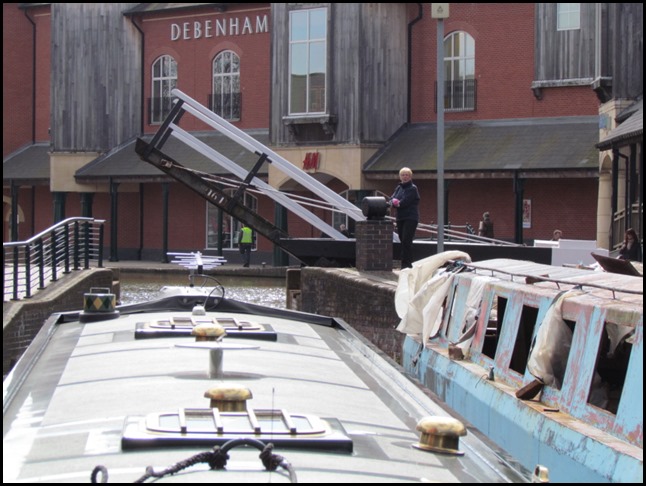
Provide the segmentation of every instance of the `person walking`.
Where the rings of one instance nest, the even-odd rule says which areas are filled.
[[[412,243],[419,221],[419,208],[420,198],[418,189],[412,180],[413,174],[411,168],[405,167],[399,170],[400,182],[390,199],[391,206],[395,208],[397,213],[396,218],[397,233],[401,242],[400,251],[401,268],[411,268],[413,260],[412,249]]]
[[[253,230],[243,223],[240,230],[239,234],[238,245],[241,253],[243,257],[243,267],[249,267],[250,263],[252,244],[253,246]]]

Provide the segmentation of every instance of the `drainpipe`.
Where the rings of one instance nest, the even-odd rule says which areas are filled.
[[[30,16],[26,9],[24,13],[28,21],[31,23],[33,35],[32,36],[33,41],[32,56],[32,121],[32,137],[32,143],[35,143],[36,121],[36,53],[36,26],[34,20]]]
[[[423,16],[423,4],[418,2],[418,16],[414,19],[408,24],[408,47],[407,45],[408,53],[407,52],[408,60],[408,78],[407,82],[408,86],[407,99],[407,124],[411,123],[412,90],[412,32],[414,24],[421,20]]]
[[[140,106],[140,113],[141,117],[140,122],[140,135],[143,136],[144,132],[145,110],[145,103],[144,99],[145,87],[144,83],[145,73],[145,35],[136,18],[133,16],[129,19],[133,25],[141,35],[141,72],[140,91],[141,95]],[[144,246],[144,220],[144,183],[139,183],[139,234],[138,259],[141,260],[142,258]]]
[[[141,95],[140,110],[141,117],[140,128],[140,133],[142,136],[144,132],[145,108],[144,95],[145,91],[144,86],[145,72],[144,68],[145,64],[145,39],[144,32],[136,21],[135,16],[131,17],[131,22],[141,35],[141,84],[140,91]]]

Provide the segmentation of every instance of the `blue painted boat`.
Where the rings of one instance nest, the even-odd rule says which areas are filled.
[[[413,269],[401,271],[395,304],[401,321],[397,329],[406,334],[402,359],[405,370],[433,391],[454,410],[529,468],[540,465],[554,482],[643,482],[643,277],[501,259],[472,262],[466,253],[446,252],[415,263]]]

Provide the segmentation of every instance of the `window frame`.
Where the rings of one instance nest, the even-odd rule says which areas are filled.
[[[475,62],[475,39],[466,31],[455,31],[444,37],[444,59],[445,89],[444,93],[445,111],[450,112],[475,111],[476,107]],[[458,40],[456,53],[456,37]],[[456,65],[458,74],[456,75]]]
[[[289,116],[298,116],[321,115],[327,113],[328,77],[327,53],[328,49],[328,28],[329,16],[327,7],[319,7],[310,9],[297,9],[289,12],[288,67],[288,105],[287,109]],[[301,46],[305,48],[305,72],[304,99],[302,103],[305,109],[301,110],[294,107],[294,68],[295,48]],[[323,69],[323,81],[322,91],[317,98],[320,108],[313,106],[312,94],[312,78],[313,74],[312,69],[313,47],[323,48],[323,52],[317,55],[323,59],[323,65],[318,67]],[[323,37],[313,37],[311,26],[312,14],[324,13],[323,25]],[[295,27],[295,16],[306,14],[306,25],[304,39],[294,39]]]
[[[222,251],[238,250],[237,236],[241,226],[241,222],[232,216],[225,213],[218,207],[207,201],[206,220],[205,248],[210,249],[218,249],[218,242],[222,233]],[[255,212],[258,212],[258,197],[252,194],[245,192],[243,196],[243,205]],[[227,195],[232,196],[236,192],[236,188],[227,188],[223,190]],[[253,238],[252,251],[257,250],[257,238]],[[222,226],[218,224],[220,211],[222,214]],[[224,231],[225,228],[229,228],[228,232]]]
[[[179,67],[177,62],[171,55],[165,54],[160,56],[152,63],[151,70],[151,82],[150,125],[156,125],[161,124],[172,108],[172,90],[177,87]],[[159,100],[159,110],[154,110],[156,100]],[[164,102],[165,98],[170,100],[166,107]],[[159,70],[159,75],[156,75],[156,70]],[[156,117],[159,113],[159,119]]]
[[[240,121],[242,110],[241,102],[240,65],[241,67],[240,57],[233,50],[225,50],[220,52],[213,58],[212,65],[212,87],[211,110],[218,115],[228,121]],[[229,58],[228,66],[232,69],[228,72],[216,72],[218,65],[223,66],[225,61],[219,63],[219,59]],[[227,85],[219,94],[217,91],[217,82],[222,81],[222,86]],[[220,98],[220,105],[223,109],[218,112],[216,109],[216,100]],[[227,96],[230,103],[226,106],[225,99]],[[237,87],[237,91],[233,90]]]
[[[557,3],[556,8],[556,17],[557,31],[578,30],[581,28],[581,3]]]

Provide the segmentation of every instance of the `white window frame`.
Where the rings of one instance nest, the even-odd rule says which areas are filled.
[[[173,57],[169,55],[162,55],[155,60],[152,65],[152,79],[150,120],[151,124],[161,124],[167,114],[164,109],[160,109],[157,113],[153,108],[154,99],[158,99],[162,100],[166,98],[171,99],[171,91],[177,86],[178,74],[178,67],[177,63]],[[156,67],[160,64],[158,76],[156,73]],[[155,115],[159,115],[158,119]]]
[[[581,5],[580,3],[557,3],[557,31],[572,30],[576,30],[580,29]]]
[[[226,50],[217,54],[214,58],[212,64],[212,106],[213,110],[216,114],[229,121],[239,121],[241,117],[241,108],[240,63],[240,58],[236,53],[230,50]],[[226,107],[225,99],[228,97],[230,102],[225,111],[216,112],[215,107],[217,106],[215,101],[218,97],[222,100],[220,106]],[[228,66],[228,69],[221,70],[222,68]]]
[[[300,115],[323,114],[327,113],[327,86],[328,82],[327,67],[328,36],[327,32],[328,16],[327,8],[294,10],[290,12],[289,27],[289,78],[288,114],[293,115]],[[292,92],[295,88],[293,83],[294,71],[297,67],[295,61],[295,50],[302,51],[304,65],[300,67],[305,78],[305,91],[304,110],[293,106],[293,99]],[[312,27],[312,15],[324,13],[324,28],[315,33]],[[306,17],[304,35],[296,39],[293,38],[296,28],[297,15],[299,18]],[[312,83],[315,74],[323,74],[323,88],[318,87],[319,92],[316,101],[312,95],[315,88]],[[319,68],[319,72],[313,71]]]
[[[468,102],[467,95],[469,91],[466,85],[466,81],[475,79],[475,40],[469,33],[462,31],[455,31],[446,36],[444,40],[444,52],[445,88],[444,92],[445,104],[445,111],[470,111],[475,110],[475,96],[470,98],[473,102],[472,106]],[[455,85],[455,81],[461,81],[461,93],[457,98],[451,90]],[[456,41],[457,43],[457,53],[456,50]],[[471,91],[475,90],[474,86]]]

